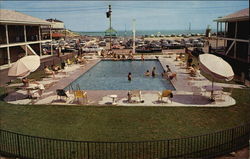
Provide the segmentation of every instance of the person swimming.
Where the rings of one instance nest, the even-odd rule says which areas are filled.
[[[156,69],[154,66],[152,72],[152,77],[155,77],[156,75],[155,71]]]
[[[131,81],[132,79],[132,75],[130,71],[128,74],[128,81]]]
[[[144,74],[146,76],[150,76],[150,73],[148,69]]]

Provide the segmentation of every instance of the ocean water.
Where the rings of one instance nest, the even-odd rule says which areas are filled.
[[[158,60],[147,60],[143,61],[139,60],[127,61],[112,61],[105,60],[101,61],[65,88],[66,90],[70,89],[74,89],[74,90],[78,89],[78,85],[82,90],[162,90],[166,89],[175,90],[175,89],[170,81],[162,78],[161,73],[163,72],[163,68]],[[153,67],[156,67],[156,77],[147,77],[143,75],[147,70],[151,71]],[[129,82],[127,76],[130,71],[132,74],[132,80]]]
[[[136,33],[137,36],[148,35],[159,35],[157,34],[162,35],[169,35],[173,34],[177,35],[182,34],[189,34],[194,33],[205,34],[205,29],[201,29],[203,30],[137,30]],[[96,36],[105,36],[105,33],[100,31],[95,31],[97,32],[77,32],[80,33],[81,35]],[[132,31],[117,31],[117,35],[120,36],[132,36]]]

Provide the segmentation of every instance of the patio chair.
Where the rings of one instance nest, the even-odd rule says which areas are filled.
[[[173,94],[171,90],[163,90],[162,92],[158,92],[158,101],[159,101],[163,102],[163,98],[166,97],[169,99],[170,98],[172,104],[172,102]]]
[[[224,101],[225,101],[225,98],[226,94],[230,94],[229,93],[225,93],[224,95],[223,91],[215,91],[212,97],[212,100],[213,98],[215,102]]]
[[[69,59],[68,58],[66,62],[68,66],[71,66],[73,63],[74,62]]]
[[[66,99],[69,98],[64,89],[58,89],[56,90],[57,96],[57,100],[59,95],[60,99],[61,101],[61,97],[65,97]]]
[[[24,88],[27,92],[28,98],[34,99],[32,98],[37,98],[41,97],[45,89],[44,85],[42,84],[29,84],[29,85],[28,87],[24,87]]]
[[[194,86],[192,87],[193,95],[194,96],[198,96],[201,95],[199,96],[203,95],[202,91],[203,92],[201,88],[196,86]]]
[[[86,92],[82,90],[76,90],[75,92],[74,90],[74,95],[75,101],[77,99],[80,104],[80,99],[85,99],[86,104],[88,102],[87,97],[87,92]]]
[[[141,91],[139,90],[132,90],[128,92],[128,101],[131,101],[132,99],[132,97],[138,97],[139,98],[139,102],[142,102],[143,101],[141,95]]]

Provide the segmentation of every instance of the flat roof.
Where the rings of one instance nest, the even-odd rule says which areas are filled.
[[[46,21],[52,22],[56,22],[63,23],[63,21],[57,19],[49,18],[51,19],[46,19]]]
[[[12,10],[10,10],[0,9],[0,23],[17,24],[29,24],[46,25],[51,25],[51,23],[47,21],[43,20],[39,18],[34,17],[23,13]]]
[[[241,10],[234,13],[230,14],[226,16],[224,16],[213,21],[223,22],[238,21],[242,21],[249,20],[249,8],[247,8],[242,10]]]

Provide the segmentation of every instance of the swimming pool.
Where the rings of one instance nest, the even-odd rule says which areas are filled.
[[[78,78],[65,88],[66,90],[70,89],[77,90],[79,85],[81,90],[162,90],[166,89],[175,90],[171,82],[161,77],[161,73],[163,72],[163,68],[158,60],[147,60],[143,61],[139,60],[127,61],[120,61],[102,60],[97,64],[85,73]],[[144,74],[148,69],[151,73],[152,67],[156,67],[156,74],[157,74],[155,78],[149,77],[144,76]],[[130,71],[132,74],[132,81],[128,81],[127,75]]]

